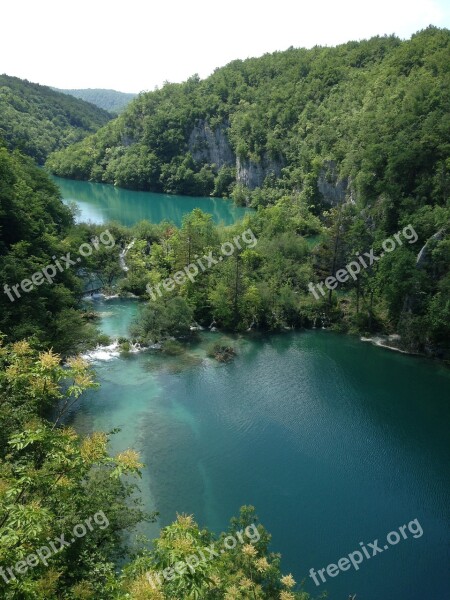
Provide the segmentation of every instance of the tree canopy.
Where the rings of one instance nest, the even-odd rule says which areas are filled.
[[[0,75],[0,136],[10,149],[18,149],[35,159],[38,163],[43,164],[49,153],[62,148],[80,140],[87,135],[94,132],[111,119],[111,114],[93,105],[68,95],[57,92],[48,87],[17,78],[5,75]]]

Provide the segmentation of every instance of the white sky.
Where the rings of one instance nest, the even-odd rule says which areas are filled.
[[[366,2],[359,0],[265,0],[157,0],[79,0],[72,2],[61,0],[0,0],[0,72],[61,88],[108,88],[133,92],[152,89],[166,80],[173,82],[182,81],[196,72],[203,77],[234,59],[260,55],[290,47],[311,47],[315,45],[332,45],[388,33],[405,38],[430,24],[450,28],[450,2],[446,0],[381,0]]]

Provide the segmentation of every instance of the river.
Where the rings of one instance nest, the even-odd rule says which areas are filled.
[[[224,365],[207,358],[206,347],[224,334],[207,332],[182,355],[172,358],[146,352],[117,357],[103,353],[104,360],[93,361],[102,389],[85,395],[71,420],[80,431],[121,429],[112,442],[114,452],[131,446],[139,450],[146,465],[141,487],[146,507],[160,511],[158,527],[172,521],[179,512],[193,513],[200,524],[220,532],[242,504],[253,504],[262,522],[273,535],[272,550],[282,552],[283,573],[291,572],[297,581],[306,580],[306,590],[316,595],[327,590],[331,600],[346,600],[349,594],[357,594],[357,600],[427,600],[450,597],[449,551],[450,491],[448,439],[450,372],[442,365],[378,348],[350,337],[319,330],[232,338],[239,352],[234,362]],[[113,337],[125,334],[138,309],[137,301],[93,299],[94,309],[102,313],[101,328]],[[326,582],[317,587],[308,575],[311,568],[317,571],[378,539],[381,552],[333,578],[325,573]],[[386,544],[386,535],[417,518],[423,535],[410,532],[395,545]],[[158,535],[154,525],[149,534]]]

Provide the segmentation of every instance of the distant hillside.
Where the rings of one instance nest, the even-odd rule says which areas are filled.
[[[24,153],[32,157],[39,163],[43,163],[50,152],[64,148],[70,144],[82,140],[86,135],[93,133],[111,119],[111,115],[106,111],[84,101],[65,94],[54,91],[50,87],[44,86],[4,74],[0,76],[0,136],[10,149],[19,149]]]
[[[120,113],[138,94],[120,92],[115,90],[107,89],[57,89],[57,91],[74,96],[75,97],[91,103],[114,114]]]

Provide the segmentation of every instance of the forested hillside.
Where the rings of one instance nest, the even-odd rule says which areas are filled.
[[[278,192],[254,195],[253,203],[267,202],[286,191],[301,191],[316,203],[320,196],[317,183],[321,177],[326,196],[327,183],[342,179],[344,191],[363,203],[371,202],[382,194],[392,196],[396,201],[409,196],[441,200],[445,193],[449,130],[449,73],[450,31],[430,28],[403,42],[395,37],[379,37],[361,42],[352,42],[333,48],[293,49],[243,61],[236,60],[202,81],[195,76],[182,84],[167,84],[160,90],[140,95],[119,118],[81,143],[51,157],[47,164],[54,173],[63,176],[113,183],[121,187],[187,194],[226,195],[234,189],[234,196],[243,202],[249,197],[245,188],[271,188]]]
[[[5,75],[0,75],[0,136],[10,149],[18,149],[32,157],[39,163],[43,163],[50,152],[60,149],[80,140],[88,134],[94,132],[111,119],[111,115],[105,111],[86,102],[55,91],[48,87],[17,78]]]
[[[34,164],[32,160],[16,151],[12,153],[5,148],[0,139],[0,279],[2,287],[0,298],[0,335],[7,334],[9,342],[28,337],[41,347],[53,347],[56,351],[67,353],[93,343],[96,337],[95,330],[83,321],[82,314],[78,309],[83,286],[78,269],[87,267],[86,259],[81,259],[77,267],[65,268],[63,259],[70,252],[75,258],[80,244],[91,239],[75,228],[70,210],[62,204],[58,190],[45,173]],[[48,267],[49,279],[43,276],[42,270]],[[30,281],[40,273],[37,285]],[[56,268],[56,260],[60,260],[61,268]]]
[[[197,76],[182,84],[167,84],[163,89],[140,95],[119,118],[82,142],[51,156],[46,164],[58,175],[113,183],[123,187],[188,194],[231,195],[239,202],[263,209],[248,222],[262,242],[253,250],[243,252],[238,281],[225,262],[201,283],[180,288],[200,323],[214,317],[223,327],[240,328],[259,326],[273,328],[308,325],[325,320],[346,331],[401,333],[405,349],[431,352],[448,343],[450,315],[450,257],[448,196],[450,188],[450,31],[430,27],[404,42],[394,37],[379,37],[332,48],[294,49],[244,61],[235,61],[201,82]],[[322,282],[355,259],[356,255],[374,249],[379,257],[383,252],[383,241],[410,226],[416,233],[382,261],[373,259],[358,275],[314,298],[307,284]],[[176,252],[163,259],[152,251],[146,268],[135,277],[132,263],[126,287],[142,294],[149,277],[160,282],[182,263]],[[301,239],[316,234],[306,246]],[[217,239],[224,240],[225,232],[219,232]]]
[[[55,88],[55,90],[62,93],[71,95],[75,97],[91,103],[111,113],[116,114],[122,112],[127,105],[137,96],[137,94],[120,92],[115,90],[107,89],[59,89]]]

